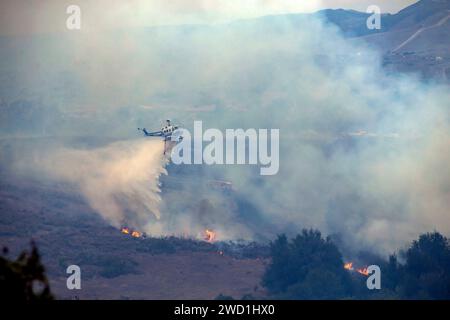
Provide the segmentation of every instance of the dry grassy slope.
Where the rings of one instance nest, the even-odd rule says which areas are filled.
[[[79,197],[63,192],[61,186],[42,185],[37,181],[19,181],[6,176],[0,176],[0,246],[8,246],[11,250],[11,258],[27,247],[31,238],[36,240],[43,257],[54,292],[58,298],[72,299],[75,295],[82,299],[211,299],[222,293],[238,298],[248,293],[258,297],[264,296],[264,291],[260,285],[265,263],[264,259],[238,259],[226,254],[220,255],[215,247],[203,242],[199,243],[176,239],[166,240],[136,239],[122,234],[99,219]],[[72,263],[79,264],[82,269],[82,291],[67,291],[65,268]],[[119,261],[132,263],[132,269],[119,276],[107,278],[100,275],[104,267]],[[162,253],[154,253],[161,248]]]
[[[83,280],[82,285],[82,290],[76,291],[71,291],[65,288],[65,277],[52,279],[51,286],[58,296],[64,299],[72,299],[76,295],[81,299],[215,299],[220,293],[238,298],[246,294],[251,294],[256,297],[264,297],[265,292],[259,283],[264,270],[264,261],[257,259],[237,259],[215,253],[193,252],[186,252],[177,254],[141,255],[135,258],[139,265],[139,274],[129,274],[110,279],[98,278]]]

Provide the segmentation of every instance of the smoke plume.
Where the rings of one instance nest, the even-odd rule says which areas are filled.
[[[92,208],[115,227],[119,227],[126,224],[144,231],[151,231],[151,223],[160,219],[159,205],[161,201],[159,183],[159,176],[166,173],[164,166],[166,160],[163,156],[163,142],[156,140],[137,140],[133,141],[118,141],[102,147],[87,149],[64,148],[48,149],[44,152],[35,152],[33,158],[26,158],[26,166],[31,166],[39,171],[39,174],[56,181],[70,184],[81,193]],[[24,166],[24,162],[18,165]]]
[[[16,63],[2,63],[6,74],[14,74],[12,87],[1,91],[8,106],[24,95],[32,106],[42,111],[24,125],[17,113],[11,116],[8,135],[26,132],[34,136],[63,136],[84,135],[97,138],[108,134],[119,142],[98,149],[76,150],[66,146],[33,163],[34,168],[48,176],[76,184],[94,209],[115,226],[128,219],[153,234],[194,233],[211,226],[219,230],[218,238],[272,238],[277,232],[295,232],[306,227],[318,228],[327,234],[339,235],[348,246],[388,252],[408,242],[422,232],[434,230],[450,233],[449,205],[450,201],[450,137],[449,88],[433,82],[424,83],[413,75],[389,74],[383,69],[379,52],[363,43],[344,38],[336,28],[325,23],[320,16],[309,17],[293,15],[210,26],[185,26],[124,31],[62,35],[60,39],[42,39],[32,46],[27,40],[3,50],[4,62],[15,58]],[[245,166],[223,166],[219,168],[170,168],[168,178],[173,177],[179,185],[177,190],[159,194],[158,177],[165,172],[161,143],[154,141],[119,141],[136,135],[135,127],[158,125],[165,118],[171,118],[189,129],[194,120],[203,120],[205,128],[280,128],[280,172],[274,177],[259,177],[256,168]],[[218,179],[230,181],[238,201],[209,187],[209,182]],[[23,47],[32,49],[19,54],[15,51]]]

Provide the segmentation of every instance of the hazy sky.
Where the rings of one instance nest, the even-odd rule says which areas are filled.
[[[383,12],[396,12],[418,0],[170,0],[131,0],[125,1],[111,0],[3,0],[0,3],[0,34],[27,34],[65,31],[65,22],[67,18],[66,9],[71,4],[80,5],[82,17],[82,28],[89,29],[177,24],[204,23],[219,23],[235,19],[248,18],[273,14],[316,11],[325,8],[348,8],[365,11],[369,5],[378,5]]]

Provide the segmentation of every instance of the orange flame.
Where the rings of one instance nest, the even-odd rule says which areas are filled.
[[[216,233],[214,231],[207,229],[206,228],[205,233],[204,240],[208,242],[212,242],[214,241],[216,237]]]
[[[126,227],[122,227],[120,231],[124,234],[131,235],[133,237],[138,238],[142,237],[143,233],[135,230],[131,230],[130,228]]]
[[[365,267],[363,268],[357,269],[357,272],[365,276],[368,276],[369,274],[367,267]]]
[[[345,269],[351,271],[355,271],[365,276],[368,276],[369,274],[367,267],[360,268],[354,269],[353,264],[353,262],[347,262],[349,263],[345,263],[344,266]]]
[[[131,234],[132,237],[138,238],[142,236],[142,233],[138,231],[133,231]]]

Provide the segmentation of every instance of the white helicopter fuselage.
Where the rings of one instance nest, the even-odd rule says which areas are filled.
[[[172,125],[168,125],[166,126],[165,126],[161,128],[161,132],[162,132],[164,136],[169,136],[173,133],[176,128],[176,127]]]

